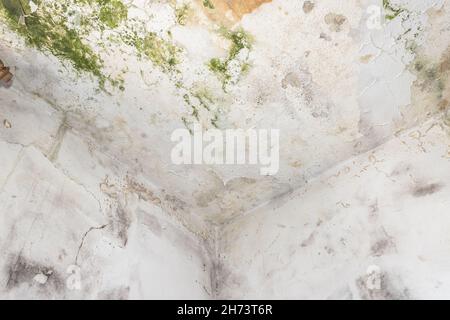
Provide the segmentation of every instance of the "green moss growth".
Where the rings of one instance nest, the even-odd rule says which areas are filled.
[[[217,75],[223,82],[227,82],[231,79],[231,75],[228,72],[228,61],[222,61],[222,60],[218,58],[215,58],[211,59],[208,65],[209,69]]]
[[[185,25],[187,22],[188,15],[190,10],[190,8],[188,4],[183,4],[182,6],[178,7],[175,9],[175,13],[176,19],[178,24],[183,25]]]
[[[251,44],[252,40],[249,34],[248,34],[243,30],[241,29],[233,32],[231,31],[225,31],[224,36],[229,39],[232,43],[229,54],[229,59],[233,59],[239,54],[241,50],[245,48],[247,49],[251,49]]]
[[[385,15],[385,19],[389,20],[393,20],[403,12],[406,10],[401,8],[396,7],[390,3],[390,0],[383,0],[383,7],[386,13]]]
[[[112,29],[117,28],[121,22],[126,20],[128,16],[128,10],[126,6],[119,0],[96,0],[100,6],[99,18],[101,22],[102,22],[107,26]]]
[[[3,0],[1,1],[2,5],[7,12],[10,17],[12,17],[18,21],[22,15],[23,16],[31,11],[31,10],[27,1],[21,2],[23,1],[15,0]]]
[[[183,118],[185,122],[190,124],[198,122],[206,123],[210,123],[214,127],[218,127],[219,112],[220,112],[217,108],[217,101],[207,87],[205,87],[202,85],[195,85],[194,87],[188,88],[183,86],[182,90],[184,91],[183,98],[185,104],[191,112],[188,116]]]
[[[176,66],[179,62],[178,56],[181,50],[170,42],[166,40],[161,38],[154,33],[150,33],[144,38],[135,37],[133,41],[134,45],[140,54],[143,54],[151,60],[155,65],[160,67],[164,72],[170,71],[174,71]]]
[[[107,27],[111,29],[115,29],[119,26],[121,22],[127,20],[128,14],[128,8],[123,4],[122,0],[73,0],[75,3],[85,5],[98,7],[96,18],[103,24]]]
[[[215,9],[215,7],[211,0],[203,0],[203,6],[210,9]]]
[[[446,85],[443,79],[448,78],[448,74],[440,69],[440,63],[430,61],[423,57],[417,57],[412,66],[415,73],[417,77],[417,82],[424,92],[426,91],[435,95],[437,99],[442,99]]]
[[[106,78],[102,73],[102,69],[103,63],[101,59],[88,45],[84,44],[76,30],[69,29],[61,19],[54,19],[51,12],[41,6],[39,10],[33,13],[30,13],[28,3],[24,0],[1,0],[0,10],[0,14],[5,20],[10,28],[24,38],[27,44],[40,50],[49,52],[61,59],[69,61],[77,71],[91,73],[99,78],[102,86],[105,82]],[[39,4],[39,1],[34,2]]]
[[[211,120],[211,122],[210,120],[212,126],[218,129],[219,128],[218,124],[219,118],[218,120],[218,116],[216,113],[213,118]]]
[[[252,46],[252,40],[251,36],[241,29],[234,31],[230,31],[225,29],[221,29],[221,34],[226,38],[231,41],[231,45],[227,56],[225,59],[215,58],[211,59],[208,64],[209,69],[219,77],[223,84],[224,89],[232,80],[233,76],[230,67],[231,62],[238,60],[238,56],[243,49],[251,50]],[[241,69],[239,75],[248,71],[250,66],[246,61],[239,61],[240,67]]]
[[[185,127],[190,133],[192,135],[193,135],[193,131],[191,126],[192,124],[193,123],[186,118],[187,117],[183,117],[181,118],[183,123]]]
[[[214,103],[214,100],[210,93],[205,89],[201,90],[199,90],[193,93],[193,96],[199,101],[199,105],[205,109],[209,111],[210,111],[210,105]]]

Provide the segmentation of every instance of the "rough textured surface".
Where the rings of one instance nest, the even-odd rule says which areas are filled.
[[[442,119],[435,119],[399,136],[380,147],[345,162],[309,182],[305,187],[231,223],[223,230],[222,241],[218,250],[220,263],[224,270],[216,285],[221,297],[255,299],[266,298],[333,299],[434,299],[447,298],[450,290],[447,254],[450,244],[446,226],[449,222],[448,214],[450,189],[448,185],[450,156],[449,134],[450,128],[442,123]],[[380,285],[374,288],[369,286],[370,269],[378,268]]]
[[[401,247],[415,236],[401,229],[425,231],[421,218],[430,210],[434,223],[445,224],[445,218],[436,207],[448,208],[445,198],[449,140],[446,130],[450,97],[450,2],[443,0],[374,1],[224,0],[147,0],[35,0],[0,0],[0,58],[16,77],[10,88],[0,87],[0,162],[1,231],[0,240],[1,297],[52,297],[113,298],[169,296],[174,297],[257,297],[257,287],[264,297],[358,297],[363,298],[444,296],[446,287],[431,293],[432,279],[416,286],[400,276],[409,268],[399,266],[401,258],[411,259],[411,268],[426,275],[428,268],[446,269],[437,257],[445,248],[441,235],[429,239],[442,245],[429,249],[429,263],[411,257],[421,250]],[[170,162],[172,130],[184,127],[191,129],[198,122],[205,128],[280,128],[280,172],[272,177],[261,176],[255,166],[177,166]],[[379,165],[369,156],[375,149],[386,153],[386,166],[415,157],[417,152],[424,158],[397,170],[421,170],[428,174],[401,187],[390,179],[394,169]],[[327,190],[319,182],[344,161],[358,161],[358,169],[371,168],[362,180],[340,178]],[[364,273],[371,256],[379,259],[388,291],[380,293],[364,290]],[[318,226],[339,219],[354,227],[350,239],[351,252],[338,247],[338,239],[327,239],[347,232],[346,225],[335,224],[333,231]],[[70,266],[81,267],[83,290],[67,291],[65,284]],[[338,267],[352,274],[330,287],[316,277],[320,272],[334,274]],[[362,209],[352,210],[357,197],[360,207],[369,207],[379,197],[380,216],[372,224]],[[295,210],[285,209],[276,214],[263,205],[284,201],[289,193],[297,195],[286,204],[295,203]],[[402,223],[401,216],[410,204],[413,210]],[[371,181],[389,184],[372,190]],[[313,184],[320,190],[298,194],[297,190],[309,190]],[[285,228],[276,226],[284,219],[292,222]],[[350,195],[340,199],[342,190]],[[427,144],[436,144],[428,153]],[[352,212],[342,217],[345,208]],[[374,18],[381,14],[380,25]],[[267,228],[263,235],[257,228]]]

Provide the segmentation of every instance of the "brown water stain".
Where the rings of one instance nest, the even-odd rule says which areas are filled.
[[[438,112],[447,112],[449,107],[450,95],[450,45],[442,52],[441,56],[437,59],[426,54],[422,48],[414,48],[413,52],[416,56],[415,60],[410,64],[409,69],[417,77],[411,88],[411,105],[402,108],[403,119],[402,122],[407,123],[417,123]]]
[[[341,14],[329,13],[324,17],[325,23],[329,26],[330,30],[334,32],[338,32],[342,31],[343,27],[347,20],[347,18]]]
[[[309,1],[305,1],[303,5],[303,11],[307,14],[308,14],[313,10],[315,6],[314,2]]]

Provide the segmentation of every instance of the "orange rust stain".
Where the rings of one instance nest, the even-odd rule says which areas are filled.
[[[224,1],[229,3],[230,8],[237,17],[239,19],[241,19],[244,15],[252,12],[260,6],[265,3],[271,2],[273,0],[233,0],[229,1],[223,0],[218,0],[220,1]]]
[[[209,0],[214,4],[214,9],[204,8],[208,16],[213,20],[217,22],[222,23],[228,24],[238,22],[243,16],[252,12],[265,3],[271,2],[273,0]],[[197,0],[202,4],[204,0]]]

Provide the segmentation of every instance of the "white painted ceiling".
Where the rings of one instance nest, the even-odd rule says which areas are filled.
[[[367,151],[447,108],[450,97],[449,63],[450,59],[450,3],[444,0],[392,1],[394,6],[404,8],[399,18],[385,19],[387,7],[380,11],[382,28],[372,27],[373,12],[367,10],[372,4],[382,9],[382,1],[314,1],[314,6],[298,0],[249,1],[217,0],[214,9],[206,8],[201,1],[160,1],[124,0],[128,7],[128,19],[115,28],[100,31],[94,28],[82,38],[103,61],[102,72],[112,78],[123,79],[123,90],[106,83],[106,90],[99,89],[99,78],[90,73],[77,71],[70,60],[55,56],[47,49],[30,46],[5,23],[1,22],[0,57],[16,76],[11,88],[1,88],[0,101],[1,115],[13,125],[0,133],[4,140],[14,143],[34,146],[88,190],[113,195],[131,189],[141,197],[162,207],[166,213],[177,218],[192,231],[206,238],[210,235],[212,226],[221,224],[300,187],[325,170],[349,158]],[[258,166],[173,165],[170,158],[173,142],[169,141],[173,130],[198,123],[207,128],[213,127],[213,119],[219,129],[280,128],[280,172],[273,176],[260,176]],[[174,71],[156,64],[147,56],[138,54],[134,47],[112,40],[114,35],[126,33],[135,20],[143,23],[147,32],[153,32],[179,50],[179,60]],[[243,30],[252,37],[252,48],[244,53],[239,63],[248,63],[248,70],[223,86],[221,79],[207,67],[212,58],[226,59],[232,44],[221,33],[219,26],[232,30]],[[197,118],[185,98],[196,92],[207,92],[209,108],[200,108]],[[182,24],[177,18],[177,10],[185,2],[190,8]],[[63,0],[76,8],[74,1]]]

